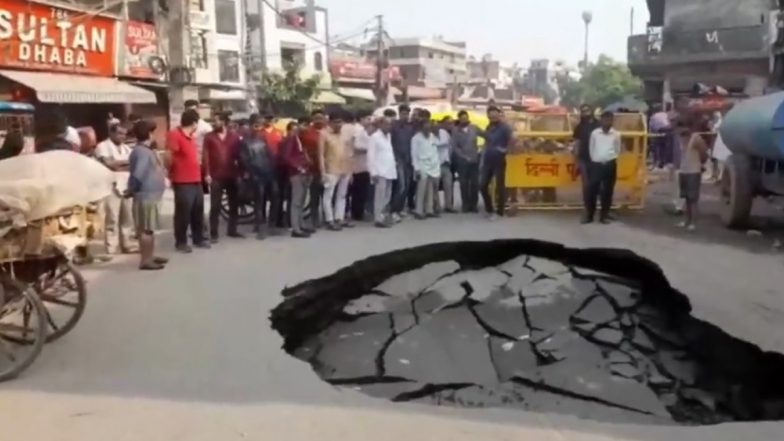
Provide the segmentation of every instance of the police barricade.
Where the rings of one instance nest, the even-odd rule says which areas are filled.
[[[515,131],[515,142],[507,157],[506,185],[509,211],[522,210],[565,210],[582,208],[582,172],[577,166],[573,152],[573,140],[572,115],[511,114],[508,119]],[[647,179],[646,157],[647,153],[647,130],[644,114],[616,114],[615,129],[621,133],[622,151],[618,160],[617,184],[615,188],[614,207],[624,209],[640,209],[644,208]]]

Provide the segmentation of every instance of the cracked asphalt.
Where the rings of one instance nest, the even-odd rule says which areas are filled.
[[[305,280],[329,274],[367,256],[422,244],[448,241],[530,237],[577,247],[614,247],[630,249],[660,264],[672,285],[688,295],[694,307],[693,314],[767,350],[784,351],[784,259],[761,239],[740,233],[709,233],[714,226],[707,226],[696,236],[675,230],[653,200],[647,213],[631,215],[616,225],[577,226],[577,214],[527,213],[491,224],[475,216],[457,215],[436,221],[410,222],[384,232],[364,227],[340,233],[321,232],[312,240],[298,241],[278,236],[260,244],[254,240],[228,241],[207,252],[175,257],[165,272],[145,275],[135,270],[135,260],[122,259],[86,271],[89,281],[90,302],[82,322],[64,340],[46,348],[37,362],[17,381],[0,385],[0,435],[3,439],[114,440],[320,439],[325,440],[474,439],[601,440],[719,440],[770,441],[779,439],[784,423],[734,424],[699,428],[605,424],[561,415],[493,409],[456,409],[380,400],[323,383],[307,364],[281,351],[282,338],[269,327],[268,312],[280,302],[280,290]]]

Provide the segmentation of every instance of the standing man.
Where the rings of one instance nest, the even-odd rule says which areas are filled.
[[[255,219],[254,230],[259,241],[266,238],[268,229],[273,229],[278,216],[276,204],[271,204],[269,216],[265,216],[267,199],[274,200],[279,197],[276,172],[278,165],[276,156],[271,152],[262,135],[263,123],[262,117],[254,113],[250,118],[251,133],[242,143],[240,149],[240,162],[243,169],[250,175],[250,179],[254,188],[254,203]],[[263,225],[266,218],[267,226]]]
[[[462,110],[458,114],[458,121],[457,126],[453,132],[452,139],[453,150],[460,187],[462,206],[463,213],[471,212],[478,213],[479,184],[479,156],[478,139],[480,132],[478,128],[470,122],[468,111]]]
[[[195,100],[186,100],[184,104],[186,110],[193,110],[199,117],[195,133],[195,140],[198,150],[200,164],[203,157],[203,148],[206,135],[210,133],[213,129],[210,124],[203,120],[198,113],[199,107],[199,101]]]
[[[286,139],[285,144],[282,148],[283,159],[289,176],[291,191],[291,198],[289,204],[289,209],[292,237],[297,238],[308,238],[310,235],[304,225],[304,206],[311,178],[310,158],[304,148],[300,138],[300,131],[308,126],[309,118],[301,117],[298,123],[290,123],[290,134]]]
[[[437,146],[441,171],[439,181],[444,193],[444,211],[448,213],[455,213],[453,200],[454,194],[453,174],[451,161],[452,151],[452,140],[453,122],[450,116],[446,116],[441,121],[437,128]],[[441,211],[440,197],[437,182],[435,190],[434,199],[437,213]]]
[[[136,143],[129,159],[129,178],[125,195],[132,198],[133,213],[140,244],[140,270],[149,271],[162,270],[169,259],[155,256],[155,234],[160,228],[160,203],[166,188],[165,175],[165,170],[160,157],[153,149],[151,134],[155,128],[154,124],[139,119],[135,122],[132,130]]]
[[[311,180],[309,191],[310,198],[309,203],[310,224],[309,233],[315,233],[320,226],[321,211],[323,191],[322,178],[320,174],[319,149],[319,141],[321,137],[321,133],[325,130],[326,125],[324,112],[320,110],[314,110],[311,114],[311,124],[305,129],[300,131],[300,139],[307,155],[308,155],[310,168]]]
[[[398,223],[405,214],[405,210],[413,181],[413,172],[411,160],[411,142],[416,130],[410,118],[411,114],[411,108],[404,104],[399,106],[398,111],[398,120],[393,123],[391,130],[391,140],[395,153],[397,172],[397,177],[391,203],[392,218],[393,222]]]
[[[417,184],[416,191],[416,206],[414,215],[416,219],[421,220],[427,217],[439,217],[434,211],[435,205],[434,199],[441,170],[437,145],[438,140],[434,134],[428,111],[422,110],[419,115],[420,119],[417,124],[418,129],[412,140],[411,154],[413,170]]]
[[[590,151],[590,142],[592,134],[599,126],[599,123],[594,116],[591,107],[584,103],[580,108],[580,120],[573,133],[574,145],[574,152],[576,167],[575,171],[580,174],[583,194],[584,206],[588,207],[589,189],[588,191],[589,181],[589,170],[591,162]]]
[[[240,176],[239,157],[240,139],[236,132],[228,128],[229,116],[225,114],[218,114],[213,124],[213,131],[206,136],[204,142],[204,154],[203,161],[205,173],[204,179],[210,186],[210,200],[209,223],[211,241],[216,244],[219,239],[219,223],[223,194],[227,195],[229,207],[229,216],[227,230],[227,237],[241,238],[242,236],[238,231],[238,188],[237,181]]]
[[[357,122],[349,129],[353,132],[351,137],[352,157],[352,170],[353,174],[350,187],[350,210],[352,219],[358,222],[364,220],[370,184],[370,175],[368,171],[368,161],[367,154],[370,141],[370,134],[372,129],[371,116],[366,112],[358,115]]]
[[[109,254],[128,253],[135,253],[136,249],[133,230],[133,225],[129,199],[124,198],[129,176],[129,160],[131,153],[131,149],[125,142],[127,131],[120,123],[109,126],[109,137],[97,145],[95,149],[95,157],[108,168],[114,172],[115,180],[113,191],[104,204],[105,214],[105,242],[106,250]]]
[[[267,114],[264,118],[261,135],[275,161],[276,167],[275,174],[277,179],[276,183],[278,190],[277,194],[270,193],[266,194],[270,205],[270,212],[274,211],[276,214],[276,218],[270,220],[270,225],[274,225],[277,228],[285,228],[285,220],[284,201],[287,200],[288,180],[285,167],[280,154],[280,148],[284,135],[275,125],[275,117],[271,114]]]
[[[708,158],[708,147],[703,137],[699,134],[700,128],[696,123],[689,128],[684,129],[679,135],[682,152],[678,176],[679,181],[680,197],[685,201],[685,210],[686,220],[678,225],[690,231],[696,230],[695,218],[700,195],[703,167]]]
[[[487,214],[489,219],[493,220],[504,215],[507,196],[505,181],[506,165],[506,155],[513,140],[512,128],[502,120],[502,113],[498,107],[490,106],[487,111],[487,115],[490,122],[484,134],[486,148],[483,153],[482,164],[480,175],[480,189]],[[489,192],[489,186],[493,178],[495,182],[495,211],[493,199]]]
[[[391,118],[385,117],[378,120],[377,129],[370,138],[367,155],[367,165],[374,189],[373,211],[375,226],[379,228],[388,228],[392,225],[387,218],[390,206],[393,184],[397,176],[397,168],[390,133],[392,122]]]
[[[613,128],[614,116],[612,112],[605,112],[601,115],[600,127],[594,130],[590,139],[589,149],[591,162],[588,168],[588,195],[585,201],[585,215],[582,221],[583,224],[593,223],[598,197],[601,201],[600,223],[607,224],[612,220],[610,213],[617,173],[617,159],[621,151],[621,138],[619,133]]]
[[[322,131],[319,143],[319,167],[324,187],[323,206],[328,230],[339,231],[344,227],[348,186],[351,178],[350,149],[341,133],[343,124],[343,116],[338,113],[332,113],[329,118],[329,125],[327,129]]]
[[[196,138],[200,117],[197,111],[191,109],[184,112],[181,117],[180,126],[169,133],[167,141],[167,146],[170,156],[170,168],[169,173],[174,192],[175,206],[174,217],[175,246],[178,252],[191,253],[192,249],[188,244],[188,230],[189,226],[194,246],[198,248],[207,249],[211,247],[204,237],[204,195],[202,185],[202,175]]]

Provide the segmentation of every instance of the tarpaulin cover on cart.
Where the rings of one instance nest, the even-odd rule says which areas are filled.
[[[95,160],[74,152],[66,151],[53,151],[44,153],[25,155],[0,161],[0,227],[23,227],[29,222],[56,215],[66,209],[102,200],[111,194],[115,180],[114,175],[109,169]]]

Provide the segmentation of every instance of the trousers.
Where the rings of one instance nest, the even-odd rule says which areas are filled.
[[[255,216],[254,229],[259,235],[264,233],[265,220],[268,227],[275,227],[279,215],[277,211],[278,207],[277,201],[280,197],[280,193],[277,180],[271,176],[269,177],[253,177],[253,182],[255,187],[254,208]],[[268,199],[270,202],[270,210],[268,215],[266,215],[266,207]]]
[[[310,175],[300,174],[293,174],[290,178],[291,195],[289,209],[291,227],[293,232],[302,232],[304,229],[304,208],[307,195],[311,180]]]
[[[362,221],[365,216],[365,212],[368,204],[368,200],[370,183],[370,176],[368,172],[362,172],[358,173],[354,173],[351,182],[349,190],[350,204],[350,210],[352,219],[356,221]]]
[[[386,221],[386,216],[389,211],[393,185],[393,180],[377,177],[374,182],[374,194],[373,207],[374,221],[378,223],[382,223]]]
[[[484,202],[486,213],[492,213],[495,211],[498,215],[503,216],[505,212],[505,207],[507,199],[507,191],[505,183],[506,164],[506,160],[505,156],[493,156],[485,155],[481,165],[480,180],[480,191]],[[495,202],[489,192],[490,183],[494,180],[495,184]]]
[[[227,195],[229,210],[227,228],[227,234],[231,235],[237,233],[238,217],[238,187],[236,179],[214,179],[211,184],[210,189],[210,199],[209,222],[210,236],[216,239],[219,235],[219,231],[220,211],[222,207],[222,201],[224,193]]]
[[[454,209],[454,191],[453,174],[450,163],[443,163],[441,166],[441,173],[439,181],[444,194],[444,209],[450,211]],[[442,208],[438,188],[438,184],[437,182],[434,194],[434,200],[436,211],[440,212]]]
[[[188,242],[188,233],[189,227],[193,243],[198,244],[204,242],[204,195],[203,188],[201,183],[193,183],[177,184],[173,184],[174,196],[174,228],[175,242],[176,246],[185,246]]]
[[[592,219],[594,217],[597,205],[597,198],[601,203],[601,217],[606,217],[609,213],[612,205],[617,173],[617,164],[615,160],[604,163],[591,162],[588,167],[588,184],[587,191],[583,193],[585,198],[584,203],[587,217]]]
[[[127,251],[135,245],[133,220],[130,209],[131,203],[130,199],[123,198],[115,188],[106,200],[104,204],[105,227],[104,244],[108,253],[113,254]]]
[[[471,162],[460,160],[457,164],[458,179],[460,186],[460,192],[462,204],[462,208],[464,212],[468,212],[477,211],[479,194],[479,164],[476,162]]]
[[[324,176],[324,185],[323,206],[326,223],[336,222],[341,223],[345,220],[347,195],[351,175],[336,175],[328,174]]]
[[[434,197],[436,192],[438,180],[440,178],[428,176],[426,173],[418,172],[415,199],[415,213],[421,216],[431,214],[434,212],[435,204]]]

